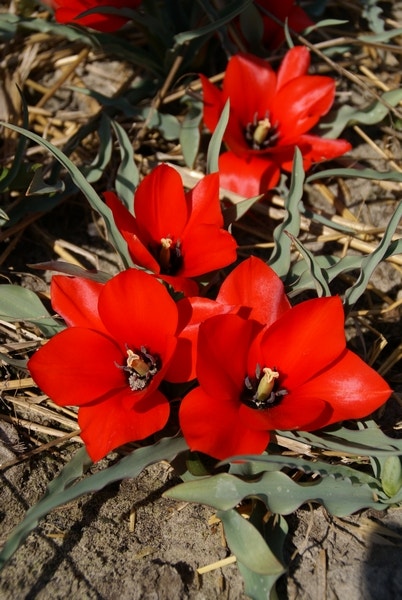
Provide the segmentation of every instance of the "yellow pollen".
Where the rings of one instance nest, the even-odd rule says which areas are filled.
[[[173,243],[172,239],[168,237],[164,238],[161,238],[161,246],[159,254],[159,263],[162,269],[167,270],[170,265],[171,253],[170,249]]]
[[[271,128],[271,124],[270,120],[266,117],[265,119],[259,120],[256,128],[253,134],[253,139],[258,145],[262,145],[266,139]]]
[[[278,372],[267,367],[262,369],[263,374],[264,374],[259,383],[256,394],[256,400],[263,401],[268,399],[272,392],[275,384],[275,380],[280,376]]]
[[[149,366],[140,356],[129,349],[127,349],[127,356],[128,354],[127,363],[127,368],[134,370],[137,374],[141,376],[145,376],[149,371]]]

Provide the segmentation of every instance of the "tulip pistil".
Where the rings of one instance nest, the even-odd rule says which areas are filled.
[[[256,367],[255,377],[246,376],[245,380],[245,384],[241,400],[245,404],[251,408],[259,410],[270,408],[279,403],[283,396],[289,393],[284,389],[278,389],[278,380],[280,376],[279,372],[275,368],[264,367],[262,370],[258,364]]]
[[[148,352],[143,345],[140,350],[132,350],[127,347],[127,353],[126,366],[119,367],[128,373],[128,381],[131,391],[140,391],[149,385],[153,378],[160,369],[160,360],[158,356],[154,356]]]
[[[278,131],[278,127],[276,124],[272,124],[267,114],[263,119],[258,119],[256,114],[253,121],[253,122],[248,123],[245,129],[244,135],[247,142],[250,147],[255,150],[262,150],[275,145],[279,137]]]
[[[161,269],[161,273],[167,275],[176,275],[182,264],[182,256],[180,240],[175,243],[170,235],[167,236],[161,239],[157,255],[157,259]]]

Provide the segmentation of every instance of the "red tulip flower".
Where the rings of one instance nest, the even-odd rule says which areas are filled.
[[[247,54],[237,54],[230,59],[225,75],[222,90],[213,85],[204,75],[200,75],[204,100],[204,120],[207,127],[214,131],[226,102],[230,99],[230,115],[224,138],[228,151],[222,154],[219,159],[220,183],[222,187],[247,196],[255,196],[268,190],[278,183],[281,169],[291,171],[295,147],[299,147],[303,157],[305,171],[314,163],[340,156],[352,148],[347,141],[322,138],[309,132],[329,110],[333,103],[335,92],[335,81],[330,77],[307,74],[310,62],[310,52],[302,45],[288,51],[277,73],[263,59]]]
[[[55,18],[57,22],[62,23],[82,25],[102,32],[113,32],[121,28],[129,19],[120,16],[116,13],[93,13],[80,18],[81,14],[91,9],[98,7],[105,7],[134,9],[138,7],[142,0],[71,0],[68,2],[61,0],[43,0],[43,3],[51,7],[55,12]]]
[[[89,454],[95,462],[117,447],[128,442],[144,439],[165,426],[169,415],[169,402],[158,388],[167,373],[176,345],[176,333],[178,317],[176,305],[164,286],[153,277],[137,269],[128,269],[115,276],[104,285],[80,278],[53,276],[51,292],[53,306],[64,318],[69,326],[52,338],[32,356],[28,363],[30,373],[40,388],[60,406],[75,405],[79,406],[78,423]]]
[[[134,195],[134,215],[123,205],[114,193],[108,192],[104,194],[107,204],[111,208],[115,222],[127,243],[129,251],[134,263],[156,274],[175,288],[189,294],[197,293],[198,286],[190,278],[203,275],[232,263],[236,258],[236,242],[229,232],[224,230],[219,198],[219,175],[215,173],[206,176],[189,192],[185,193],[180,175],[173,167],[161,164],[145,177],[139,185]]]
[[[288,310],[276,319],[270,321],[256,336],[253,322],[232,314],[214,316],[199,326],[197,373],[200,386],[189,393],[182,402],[179,415],[183,434],[191,449],[221,459],[240,454],[260,453],[266,449],[272,430],[314,430],[342,420],[361,418],[369,414],[385,402],[390,394],[390,389],[384,380],[355,354],[346,348],[343,309],[338,296],[305,301]]]
[[[203,297],[187,297],[180,300],[177,304],[179,316],[179,336],[174,359],[169,373],[171,382],[189,381],[196,378],[196,368],[198,335],[200,324],[213,316],[225,314],[237,314],[246,319],[253,319],[255,323],[255,331],[262,328],[267,322],[273,321],[290,309],[290,304],[284,292],[284,287],[282,282],[275,272],[260,259],[254,257],[250,257],[239,264],[226,278],[223,282],[215,300]]]
[[[294,0],[281,0],[279,3],[278,0],[256,0],[255,5],[261,12],[263,23],[263,45],[268,48],[278,48],[285,38],[284,31],[284,27],[268,16],[264,10],[270,13],[283,23],[287,22],[289,29],[297,32],[301,32],[308,27],[314,25],[314,23],[302,8],[296,5]]]

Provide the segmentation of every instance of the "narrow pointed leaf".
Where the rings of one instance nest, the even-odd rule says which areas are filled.
[[[281,574],[271,575],[263,575],[256,573],[245,566],[239,559],[237,562],[239,570],[244,580],[245,586],[245,594],[253,600],[278,600],[275,587],[275,583]],[[264,535],[270,547],[283,563],[283,549],[288,531],[288,526],[286,520],[279,515],[275,515],[268,521]]]
[[[186,97],[184,100],[188,107],[188,109],[181,125],[179,139],[184,159],[188,168],[193,168],[199,148],[201,134],[200,133],[200,126],[203,114],[202,106],[202,102]]]
[[[234,555],[249,569],[259,574],[266,575],[275,575],[279,576],[285,570],[283,566],[270,549],[263,537],[255,527],[235,510],[232,509],[227,511],[218,511],[217,516],[222,522],[224,527],[226,539],[229,547]]]
[[[139,172],[134,160],[134,151],[130,140],[124,128],[115,121],[111,122],[119,144],[121,160],[116,176],[115,186],[117,194],[131,213],[134,213],[134,193],[139,181]]]
[[[375,250],[369,255],[363,258],[359,276],[355,284],[348,289],[344,296],[345,305],[349,307],[353,306],[360,297],[365,291],[372,275],[375,269],[384,258],[395,234],[402,218],[402,203],[399,203],[385,230],[383,237]]]
[[[324,132],[324,137],[332,139],[338,138],[341,134],[344,128],[351,124],[358,124],[371,125],[376,124],[383,120],[389,112],[389,105],[393,107],[398,105],[402,98],[402,88],[398,88],[384,93],[381,97],[381,100],[377,100],[364,109],[357,109],[351,106],[343,105],[337,112],[330,115],[323,121],[319,124],[318,128]]]
[[[386,436],[374,422],[370,421],[361,423],[362,428],[355,430],[348,429],[344,427],[340,427],[332,430],[322,430],[318,433],[290,431],[278,431],[277,433],[284,437],[307,443],[318,448],[339,452],[341,457],[345,451],[349,454],[353,454],[367,456],[386,456],[390,454],[395,454],[402,455],[402,440]]]
[[[224,134],[228,123],[230,111],[230,98],[226,102],[219,120],[209,143],[207,155],[207,173],[219,172],[219,167],[218,160]]]
[[[384,172],[380,172],[373,169],[361,169],[339,168],[331,169],[321,171],[311,175],[306,178],[306,183],[310,183],[317,180],[333,177],[345,177],[369,179],[370,180],[393,181],[402,182],[402,173],[396,171]]]
[[[331,292],[328,285],[327,278],[327,274],[326,270],[321,268],[312,253],[296,238],[286,231],[285,232],[290,238],[305,261],[312,278],[318,297],[331,296]]]
[[[291,260],[290,252],[291,248],[291,240],[283,233],[287,231],[297,238],[299,233],[301,220],[299,206],[303,192],[304,175],[302,155],[299,148],[295,148],[295,153],[289,194],[285,202],[285,208],[286,212],[285,217],[282,223],[276,227],[273,234],[275,246],[268,263],[276,272],[280,278],[286,276],[290,266]]]
[[[286,467],[292,469],[298,470],[308,474],[317,474],[323,477],[331,476],[337,479],[349,479],[354,483],[365,483],[375,488],[379,488],[379,481],[371,475],[343,464],[331,464],[315,459],[310,461],[306,459],[294,456],[263,454],[265,455],[244,455],[233,457],[230,466],[230,473],[236,475],[245,477],[250,476],[255,476],[264,471],[277,471]]]
[[[82,168],[82,172],[89,183],[96,183],[103,175],[106,167],[109,163],[112,155],[113,146],[109,119],[102,112],[100,119],[98,131],[98,135],[101,142],[98,153],[92,163]],[[78,88],[81,94],[82,90]]]

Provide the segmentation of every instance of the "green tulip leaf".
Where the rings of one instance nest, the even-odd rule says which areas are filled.
[[[229,120],[230,108],[230,100],[228,97],[216,127],[209,143],[207,155],[207,167],[206,169],[208,174],[219,171],[219,156],[223,138]]]
[[[290,238],[292,242],[300,253],[306,263],[316,290],[318,297],[326,296],[327,297],[332,295],[328,285],[327,271],[320,267],[319,263],[314,256],[296,237],[292,236],[289,232],[285,231],[285,232]]]
[[[179,139],[184,159],[186,164],[189,168],[193,168],[198,153],[201,135],[200,132],[200,126],[203,114],[203,106],[202,101],[193,99],[187,96],[182,99],[182,103],[186,103],[188,109],[181,125]]]
[[[115,121],[112,121],[112,125],[119,143],[121,160],[116,176],[115,185],[117,194],[124,203],[127,209],[133,214],[134,212],[134,193],[139,181],[139,172],[134,160],[134,153],[131,141],[123,127]]]
[[[301,219],[299,206],[303,193],[304,175],[302,155],[298,147],[296,148],[294,158],[289,194],[285,201],[285,216],[282,223],[275,228],[273,235],[275,246],[268,263],[276,272],[279,277],[285,277],[289,270],[291,262],[291,241],[289,237],[284,234],[285,230],[295,237],[299,235]]]
[[[283,515],[290,514],[302,505],[308,502],[316,502],[321,504],[332,514],[338,516],[344,516],[352,513],[362,508],[373,508],[380,510],[386,508],[378,500],[372,489],[367,484],[355,485],[348,479],[336,479],[332,477],[326,477],[317,481],[298,484],[284,473],[275,471],[262,473],[258,480],[245,481],[235,476],[225,473],[206,478],[180,484],[164,495],[177,500],[192,502],[198,502],[209,505],[216,509],[226,511],[238,505],[244,498],[257,497],[264,502],[270,512]]]
[[[384,461],[381,473],[381,481],[383,489],[387,496],[392,497],[396,495],[400,491],[402,487],[402,465],[400,456],[391,455],[387,457]]]
[[[222,522],[224,527],[226,539],[229,547],[234,555],[249,569],[256,573],[263,575],[281,575],[285,570],[282,564],[276,557],[267,544],[260,532],[247,520],[243,517],[234,509],[223,511],[218,511],[217,516]]]
[[[387,42],[394,37],[400,36],[402,33],[402,28],[394,28],[374,35],[368,34],[358,35],[356,39],[369,43],[383,42]]]
[[[243,199],[238,202],[234,203],[230,202],[230,204],[224,206],[222,213],[223,213],[224,223],[225,228],[227,228],[235,221],[239,220],[243,215],[247,213],[252,206],[263,198],[264,194],[260,194],[260,195],[250,198]]]
[[[52,318],[50,314],[35,293],[28,289],[16,285],[4,284],[0,284],[0,318],[8,322],[15,322],[24,321],[29,322],[37,326],[46,337],[51,337],[64,328],[59,322]]]
[[[293,456],[270,454],[267,453],[262,455],[242,455],[231,458],[230,463],[230,473],[242,477],[254,477],[266,471],[278,471],[286,467],[295,470],[301,471],[308,475],[317,474],[323,477],[331,476],[337,479],[348,479],[355,484],[368,484],[373,488],[380,489],[380,485],[378,479],[368,473],[356,469],[343,464],[332,464],[317,460],[307,460],[304,458]]]
[[[141,110],[140,114],[145,121],[147,128],[152,129],[158,129],[162,134],[166,140],[175,140],[179,138],[180,134],[180,124],[178,120],[174,115],[161,113],[153,107],[149,108],[148,107]]]
[[[378,265],[386,256],[390,245],[402,219],[402,203],[398,203],[394,213],[389,221],[381,240],[373,252],[362,259],[360,273],[356,281],[346,292],[344,298],[344,302],[347,307],[353,306],[364,292],[374,271]]]
[[[335,169],[329,169],[318,172],[308,176],[306,179],[306,183],[310,183],[319,180],[333,177],[358,178],[381,181],[391,181],[402,182],[402,173],[397,171],[383,172],[368,168],[364,169],[337,168]]]
[[[48,194],[59,193],[65,191],[65,185],[63,181],[59,180],[53,184],[45,181],[43,178],[44,167],[40,166],[34,171],[33,177],[26,191],[26,196],[30,196]]]
[[[348,125],[355,124],[373,125],[382,121],[390,111],[388,105],[393,107],[397,106],[402,99],[402,88],[386,91],[381,97],[381,100],[377,100],[364,109],[357,109],[351,106],[344,105],[335,113],[330,114],[327,118],[320,122],[319,129],[324,131],[324,137],[334,139],[338,138],[342,132]]]
[[[240,572],[244,580],[246,595],[253,600],[278,600],[275,588],[275,584],[281,573],[269,575],[264,575],[257,573],[241,562],[238,557],[237,564]],[[283,556],[283,549],[288,531],[288,526],[286,520],[279,515],[275,515],[269,519],[264,528],[264,536],[271,549],[283,564],[284,561]]]
[[[109,119],[102,113],[99,121],[98,134],[99,138],[102,142],[99,147],[99,152],[91,164],[83,166],[81,170],[88,182],[92,184],[98,181],[103,175],[106,167],[109,163],[112,155],[112,150],[113,146]],[[80,92],[82,91],[79,87]]]
[[[294,431],[277,431],[277,433],[286,438],[292,439],[322,449],[338,452],[341,457],[345,452],[362,456],[387,456],[390,454],[395,454],[402,455],[402,440],[386,436],[376,424],[375,422],[369,420],[359,423],[360,429],[353,430],[342,427],[335,428],[331,430],[323,430],[314,433],[310,432]]]

